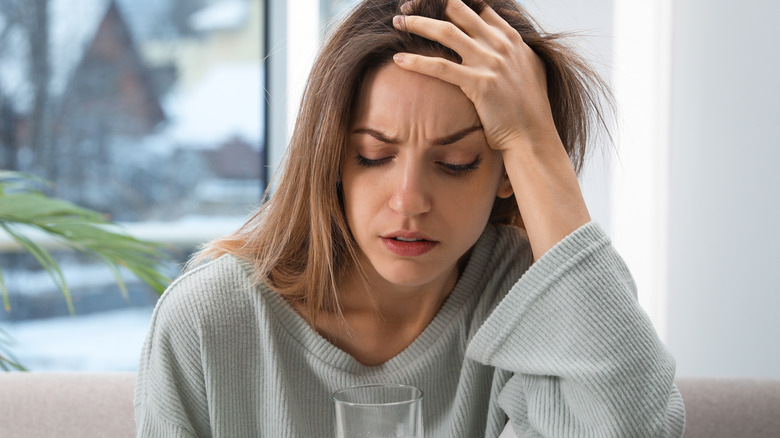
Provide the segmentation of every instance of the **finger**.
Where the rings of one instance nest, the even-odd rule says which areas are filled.
[[[520,35],[518,31],[514,28],[502,17],[493,9],[487,4],[485,4],[483,9],[479,16],[482,20],[493,28],[501,31],[508,37],[512,38]]]
[[[476,38],[491,39],[494,35],[490,23],[486,22],[483,18],[461,0],[448,0],[445,9],[445,18],[456,25],[471,37]]]
[[[486,3],[485,2],[482,10],[479,14],[479,17],[485,22],[491,26],[503,29],[510,28],[508,29],[513,29],[501,16]]]
[[[472,9],[460,0],[449,0],[445,6],[445,18],[459,27],[468,35],[472,37],[490,37],[490,32],[486,28],[486,22]],[[409,0],[400,6],[401,13],[407,15],[413,15],[421,0]]]
[[[396,65],[406,70],[424,74],[439,79],[457,86],[461,87],[465,84],[467,77],[467,67],[440,57],[434,56],[425,56],[403,52],[394,55],[393,59]]]
[[[467,35],[452,22],[439,20],[421,16],[404,16],[400,15],[394,17],[393,22],[394,26],[398,29],[410,32],[430,40],[436,41],[453,50],[463,58],[469,57],[474,54],[478,50],[475,41]]]
[[[400,7],[400,11],[404,14],[411,14],[414,9],[416,8],[420,1],[421,0],[410,0],[405,3],[403,3]]]

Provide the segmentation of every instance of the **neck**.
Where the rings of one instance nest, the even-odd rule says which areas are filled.
[[[412,344],[431,322],[453,289],[458,279],[458,270],[454,269],[428,284],[420,286],[402,286],[388,283],[369,267],[366,281],[353,269],[354,275],[345,277],[339,286],[339,298],[341,305],[341,316],[336,312],[322,312],[314,326],[318,332],[332,343],[355,358],[364,365],[373,366],[381,364],[395,356]]]
[[[428,284],[416,286],[406,286],[389,283],[372,270],[368,270],[366,281],[358,274],[345,279],[339,287],[339,295],[342,311],[346,319],[352,316],[370,315],[380,320],[405,325],[419,323],[425,326],[431,321],[453,289],[458,279],[458,273],[454,268]]]

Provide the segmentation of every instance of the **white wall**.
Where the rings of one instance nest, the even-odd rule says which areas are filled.
[[[612,0],[526,0],[521,2],[546,32],[566,32],[575,34],[566,41],[575,46],[578,50],[607,81],[611,79],[613,32]],[[583,193],[592,218],[606,229],[610,229],[610,171],[609,164],[614,154],[614,150],[606,144],[600,144],[593,152],[592,157],[587,161],[580,177]]]
[[[584,191],[595,219],[608,227],[640,284],[640,294],[650,298],[643,303],[677,360],[679,376],[780,378],[780,281],[777,277],[780,245],[780,101],[780,37],[775,32],[780,3],[773,0],[658,0],[637,3],[630,0],[529,0],[522,3],[551,30],[574,30],[601,37],[587,39],[596,61],[605,63],[621,106],[619,116],[628,132],[619,137],[620,158],[608,161],[614,176],[602,178],[599,170],[583,178]],[[645,135],[657,135],[656,149],[649,153],[642,142]],[[669,95],[636,102],[648,96],[646,90],[658,90]],[[644,110],[649,117],[645,124],[634,118]],[[631,207],[632,198],[638,199],[642,209]],[[660,223],[647,220],[647,214],[660,218]],[[614,195],[629,188],[626,197]],[[643,152],[653,160],[641,160]],[[656,185],[660,190],[644,190]]]
[[[665,272],[666,210],[662,207],[666,202],[665,167],[663,157],[668,148],[668,92],[668,61],[668,0],[641,2],[634,0],[530,0],[522,3],[546,30],[573,33],[571,40],[610,84],[618,107],[617,124],[611,128],[615,144],[597,144],[593,154],[587,161],[580,179],[584,195],[593,219],[605,228],[628,265],[638,285],[639,302],[649,315],[662,339],[666,339],[666,276]]]
[[[780,14],[780,2],[773,0],[687,0],[675,2],[671,116],[669,300],[669,344],[678,362],[678,375],[739,376],[780,378],[780,255],[780,171],[780,54],[777,19]]]
[[[271,176],[275,174],[290,140],[308,74],[320,45],[320,0],[300,0],[278,1],[268,0],[268,53],[265,61],[268,69],[266,94],[268,115],[266,119],[268,134],[268,156],[267,170]]]

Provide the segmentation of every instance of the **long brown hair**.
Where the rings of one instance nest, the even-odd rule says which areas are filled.
[[[315,61],[306,86],[289,147],[286,152],[277,187],[272,196],[266,191],[263,204],[241,229],[229,236],[213,241],[201,252],[199,259],[231,254],[255,264],[257,278],[289,300],[304,303],[308,320],[312,324],[321,310],[339,310],[337,287],[341,275],[348,269],[358,269],[357,256],[359,251],[346,221],[340,198],[340,161],[346,147],[352,114],[353,102],[368,71],[389,63],[396,52],[409,52],[460,60],[456,53],[440,44],[393,28],[392,19],[406,0],[364,0],[333,30]],[[522,7],[512,0],[465,0],[478,13],[488,4],[514,28],[545,63],[549,98],[557,130],[577,172],[581,169],[594,123],[606,126],[600,105],[609,94],[601,79],[580,57],[560,42],[560,35],[544,33]],[[491,216],[491,222],[523,226],[514,197],[505,199],[496,199]],[[414,14],[443,19],[447,0],[422,0],[414,2]]]

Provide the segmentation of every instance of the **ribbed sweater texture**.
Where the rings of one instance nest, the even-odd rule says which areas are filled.
[[[366,367],[314,331],[279,294],[254,281],[252,265],[231,256],[224,256],[181,275],[159,299],[140,359],[135,396],[135,413],[138,437],[333,437],[334,420],[333,391],[350,385],[384,382],[409,384],[422,388],[426,438],[497,438],[509,420],[517,437],[681,437],[685,419],[683,401],[673,382],[676,365],[636,301],[634,281],[600,226],[591,222],[572,233],[534,263],[526,236],[515,227],[487,225],[455,287],[431,323],[409,347],[382,365]]]

